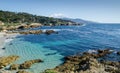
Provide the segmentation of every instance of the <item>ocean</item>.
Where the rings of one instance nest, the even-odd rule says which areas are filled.
[[[57,31],[58,33],[59,34],[54,34],[48,35],[44,34],[36,35],[32,34],[26,35],[18,35],[15,39],[8,43],[6,43],[5,48],[6,48],[5,51],[4,55],[16,55],[20,56],[20,59],[14,63],[19,64],[20,64],[27,60],[37,59],[41,59],[45,62],[35,64],[29,69],[28,70],[34,73],[39,73],[45,70],[46,69],[50,69],[56,67],[56,66],[61,64],[65,61],[62,59],[66,56],[73,55],[87,51],[91,52],[92,51],[99,49],[104,49],[109,48],[116,51],[110,55],[105,57],[104,59],[109,60],[120,61],[120,56],[118,56],[115,54],[117,50],[118,51],[120,51],[120,24],[101,24],[95,23],[93,24],[85,24],[82,26],[56,26],[52,27],[46,26],[41,27],[32,29],[33,30],[39,30],[37,29],[46,30],[51,29]]]

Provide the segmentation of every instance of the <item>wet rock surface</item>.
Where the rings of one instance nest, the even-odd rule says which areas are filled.
[[[14,56],[2,57],[0,59],[0,69],[1,69],[7,66],[16,61],[19,57],[20,56],[16,56],[12,55]]]
[[[33,64],[43,62],[41,59],[37,59],[25,61],[24,63],[20,64],[14,64],[17,59],[18,61],[19,56],[13,55],[11,56],[1,57],[0,60],[0,73],[31,73],[26,71],[25,70],[30,68]]]
[[[20,64],[19,69],[29,69],[33,64],[43,62],[41,59],[37,59],[33,60],[25,61],[24,63]]]
[[[42,34],[44,32],[41,30],[29,30],[31,31],[27,31],[17,32],[21,34],[27,34],[25,35],[30,34]]]
[[[33,60],[25,61],[24,63],[20,64],[12,64],[9,69],[12,70],[27,69],[29,69],[33,64],[43,62],[41,59],[37,59]]]
[[[15,72],[18,73],[31,73],[23,70],[21,71]]]
[[[53,69],[49,69],[44,71],[43,73],[120,73],[120,62],[118,61],[119,62],[115,61],[108,61],[107,59],[107,61],[103,59],[99,60],[100,58],[105,57],[105,56],[110,54],[114,52],[109,49],[104,49],[106,50],[97,50],[96,53],[91,53],[85,52],[82,54],[78,55],[68,56],[64,57],[64,63],[58,66],[57,66]],[[16,56],[12,55],[14,56],[1,57],[0,60],[0,73],[13,73],[10,71],[15,71],[15,73],[31,73],[24,70],[29,69],[30,69],[33,64],[43,62],[41,59],[37,59],[31,60],[26,61],[21,64],[14,64],[14,63],[19,57],[20,56]],[[8,70],[2,70],[2,68],[6,68],[6,66],[10,66]]]
[[[18,33],[27,35],[30,34],[44,34],[49,35],[54,33],[57,34],[59,33],[53,30],[46,30],[45,32],[41,30],[28,30],[26,31],[20,31],[8,32],[6,33]]]
[[[64,58],[65,62],[62,64],[58,66],[53,69],[50,70],[54,71],[52,70],[56,71],[53,73],[120,73],[120,62],[116,62],[101,60],[100,62],[98,59],[103,57],[112,53],[112,52],[114,52],[109,49],[104,49],[106,50],[97,50],[97,52],[95,53],[91,53],[85,52],[81,55],[68,56]]]

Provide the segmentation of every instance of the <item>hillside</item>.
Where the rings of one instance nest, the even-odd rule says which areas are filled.
[[[86,24],[93,23],[97,23],[99,22],[95,22],[82,19],[78,18],[75,19],[71,18],[60,18],[64,20],[69,20],[77,23]]]
[[[75,22],[68,20],[59,19],[50,17],[40,16],[35,15],[27,13],[21,12],[18,13],[16,12],[4,11],[0,10],[0,21],[4,22],[6,25],[12,24],[15,23],[13,24],[24,23],[28,24],[33,23],[41,23],[43,25],[62,25],[73,24],[77,24]]]

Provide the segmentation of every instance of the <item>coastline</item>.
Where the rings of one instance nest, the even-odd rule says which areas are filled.
[[[76,69],[76,68],[74,68],[74,66],[71,68],[71,66],[70,65],[72,65],[72,63],[74,63],[74,62],[79,63],[78,61],[82,61],[82,59],[79,60],[78,58],[81,56],[74,56],[74,57],[73,56],[68,57],[68,59],[71,59],[71,60],[68,60],[66,59],[65,63],[62,64],[60,67],[59,65],[57,67],[59,67],[59,68],[56,68],[56,67],[55,68],[53,68],[53,70],[55,69],[56,72],[56,69],[59,71],[59,70],[62,70],[62,69],[64,70],[63,67],[68,68],[69,69],[68,67],[70,66],[70,69],[71,69],[70,72],[74,73],[74,71],[77,71],[72,69]],[[1,32],[1,34],[0,34],[0,39],[2,39],[2,41],[0,41],[1,42],[1,44],[3,44],[3,45],[0,45],[4,47],[6,43],[7,43],[13,40],[18,34],[17,33],[5,33],[5,32]],[[85,65],[90,65],[90,67],[92,67],[92,70],[94,69],[94,66],[93,65],[91,65],[92,62],[94,64],[94,61],[96,64],[95,64],[95,67],[98,67],[96,70],[96,71],[99,71],[101,68],[102,70],[105,69],[106,70],[106,67],[103,66],[104,65],[104,63],[101,63],[98,61],[90,56],[90,59],[87,58],[90,62],[89,64],[87,64],[86,60],[83,60],[83,62],[85,62]],[[85,54],[88,54],[88,55],[85,56],[89,56],[89,53],[96,53],[97,50],[94,51],[93,50],[91,51],[91,50],[88,51],[88,53],[85,53]],[[3,73],[9,71],[10,73],[13,73],[12,70],[4,70],[4,72]],[[111,63],[111,61],[110,61],[110,64],[116,65],[116,63],[118,63],[118,62],[113,62]],[[73,62],[71,60],[74,60],[74,59],[76,60],[76,59],[78,59],[78,61],[75,61]],[[109,66],[111,67],[110,65],[105,64],[107,66],[109,67]],[[67,64],[67,67],[66,66],[64,66],[64,64]],[[40,53],[40,55],[44,55]],[[11,48],[8,48],[8,49],[11,49]],[[79,66],[76,64],[76,66]],[[3,70],[0,70],[0,72]],[[68,61],[70,62],[68,63]],[[99,65],[97,65],[98,63]],[[35,73],[37,73],[36,71]],[[57,71],[56,73],[58,73]],[[93,62],[90,61],[93,61]],[[107,63],[107,62],[104,62]],[[100,64],[103,64],[103,65]],[[51,71],[51,70],[48,70]],[[64,73],[64,72],[61,72]],[[76,57],[78,57],[76,58]],[[81,64],[81,65],[83,65]],[[99,67],[99,66],[101,66]],[[114,67],[114,68],[116,68]],[[100,51],[101,52],[101,51]],[[31,54],[30,54],[31,55]],[[91,54],[90,54],[91,55]],[[93,55],[93,54],[92,54]],[[85,57],[86,58],[86,57]],[[67,62],[67,63],[66,62]],[[120,63],[119,63],[120,64]],[[48,65],[48,64],[47,65]],[[66,69],[65,69],[66,70]],[[72,71],[71,70],[72,70]],[[101,72],[101,71],[100,71]],[[34,73],[34,72],[33,72]],[[69,73],[69,72],[68,72]],[[92,73],[92,72],[91,73]],[[103,73],[104,73],[104,72]]]
[[[0,44],[0,57],[4,55],[2,54],[6,51],[4,50],[5,48],[5,44],[11,41],[18,35],[20,34],[16,33],[9,34],[5,32],[0,32],[0,41],[1,39]]]

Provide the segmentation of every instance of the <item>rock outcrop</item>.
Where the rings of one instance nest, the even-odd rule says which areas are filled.
[[[41,30],[28,30],[30,31],[25,31],[15,32],[17,33],[24,34],[28,35],[26,34],[45,34],[49,35],[53,33],[54,33],[58,34],[59,33],[53,30],[47,30],[44,32]],[[14,32],[13,31],[13,33],[14,33]]]
[[[33,64],[43,62],[41,59],[37,59],[33,60],[25,61],[24,63],[20,64],[12,64],[9,69],[12,70],[27,69],[29,69]]]
[[[109,49],[104,49],[106,50],[97,50],[97,54],[93,53],[84,52],[83,55],[86,55],[91,57],[98,58],[105,56],[108,54],[112,53],[113,51]]]
[[[33,64],[43,62],[41,59],[37,59],[33,60],[25,61],[24,63],[20,64],[19,70],[20,69],[29,69]]]
[[[0,25],[1,27],[2,25],[1,30],[11,31],[16,30],[20,30],[25,29],[34,28],[42,26],[42,24],[38,23],[25,24],[21,24],[14,26],[4,26],[4,22],[3,24],[0,20]]]
[[[27,34],[25,35],[30,34],[42,34],[44,32],[41,30],[29,30],[31,31],[27,31],[17,32],[21,34]]]
[[[104,61],[99,61],[98,59],[112,53],[112,52],[114,52],[109,49],[104,49],[106,50],[99,50],[95,53],[91,53],[85,52],[81,55],[68,56],[64,58],[65,60],[66,61],[62,64],[58,66],[53,69],[50,70],[55,72],[53,73],[120,73],[120,62],[114,62],[106,61],[102,60]],[[46,71],[48,70],[44,71],[47,73]]]
[[[20,66],[19,64],[12,64],[9,69],[12,70],[18,70]]]
[[[5,67],[16,61],[19,57],[20,56],[7,56],[9,57],[4,57],[0,58],[0,69],[4,68]]]
[[[30,24],[23,24],[16,26],[16,29],[23,29],[34,28],[42,26],[42,24],[38,23],[32,23]]]

